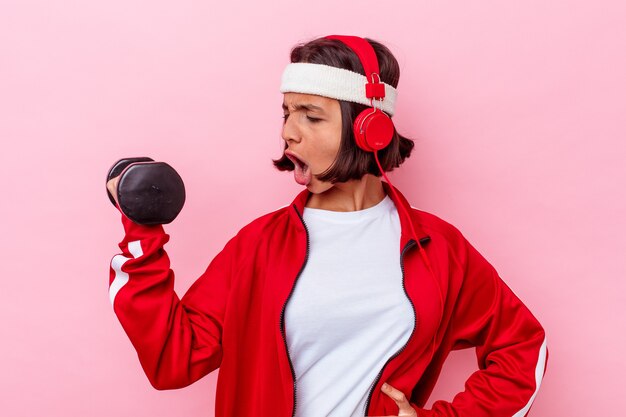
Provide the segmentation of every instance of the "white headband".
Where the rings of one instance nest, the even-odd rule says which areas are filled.
[[[354,102],[371,106],[370,99],[366,97],[365,85],[369,82],[364,75],[348,70],[323,64],[303,63],[289,63],[283,71],[281,82],[280,93],[293,92],[318,95],[346,101]],[[380,100],[374,100],[374,106],[379,107],[390,116],[394,115],[394,110],[397,91],[393,86],[381,82],[385,89],[385,96],[380,107]]]

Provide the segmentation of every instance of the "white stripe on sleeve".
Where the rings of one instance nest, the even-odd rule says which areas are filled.
[[[111,266],[115,272],[115,277],[109,288],[109,297],[112,306],[116,296],[119,291],[129,280],[129,275],[120,268],[130,259],[135,259],[143,255],[141,245],[139,240],[129,242],[128,248],[133,257],[133,258],[128,258],[120,254],[113,257],[111,262]]]
[[[546,362],[547,347],[546,342],[546,337],[544,340],[540,348],[539,355],[535,371],[535,376],[536,386],[535,390],[533,394],[526,405],[519,411],[512,416],[514,417],[524,417],[527,413],[531,406],[537,394],[543,378]]]

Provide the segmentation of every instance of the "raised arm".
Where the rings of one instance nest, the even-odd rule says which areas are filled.
[[[157,389],[172,389],[187,386],[220,366],[222,354],[221,338],[225,307],[229,290],[236,239],[232,237],[180,301],[174,290],[174,273],[170,267],[170,260],[163,247],[170,239],[161,225],[138,225],[122,215],[125,237],[119,244],[122,253],[111,258],[109,296],[115,313],[137,352],[141,364],[151,384]]]

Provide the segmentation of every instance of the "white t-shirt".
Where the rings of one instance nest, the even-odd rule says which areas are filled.
[[[405,345],[413,329],[414,319],[411,304],[402,287],[402,272],[400,262],[400,225],[397,210],[392,200],[387,196],[375,206],[362,210],[350,212],[339,212],[305,207],[303,217],[309,233],[310,242],[308,261],[297,282],[285,309],[285,328],[289,353],[296,375],[296,417],[333,417],[364,416],[364,409],[371,385],[388,358]]]

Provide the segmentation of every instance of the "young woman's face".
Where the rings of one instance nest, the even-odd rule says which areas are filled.
[[[338,100],[315,95],[289,92],[284,94],[283,106],[284,120],[282,132],[282,138],[287,142],[286,156],[291,159],[296,167],[294,171],[294,179],[300,184],[305,185],[312,193],[320,193],[332,188],[333,184],[329,182],[322,182],[316,179],[313,174],[320,174],[332,165],[338,153],[341,138],[342,122],[340,106]]]

